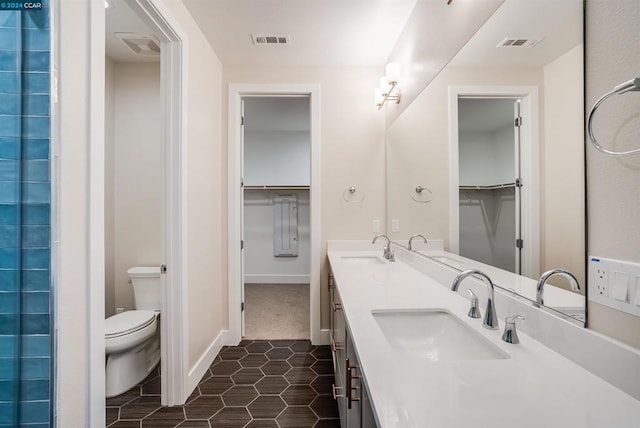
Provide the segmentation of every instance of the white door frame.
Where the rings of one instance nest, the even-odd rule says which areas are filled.
[[[162,147],[165,170],[163,186],[163,259],[168,269],[162,292],[161,351],[161,400],[163,405],[175,405],[184,403],[187,397],[188,363],[186,308],[187,283],[184,279],[181,267],[187,260],[183,251],[184,229],[184,210],[182,173],[184,132],[182,126],[182,115],[184,102],[183,77],[186,73],[184,69],[183,52],[186,48],[183,33],[175,24],[175,20],[162,3],[154,0],[126,0],[131,8],[153,28],[157,30],[161,43],[161,63]],[[90,171],[91,200],[89,209],[91,250],[89,257],[91,280],[96,292],[89,295],[90,359],[96,363],[89,366],[89,411],[88,418],[90,426],[102,426],[104,419],[105,386],[104,357],[104,251],[99,249],[104,247],[104,160],[104,145],[95,148],[92,143]],[[103,105],[104,98],[104,62],[91,61],[92,113],[105,115]],[[104,54],[104,24],[91,26],[92,45],[95,52]],[[104,120],[91,120],[91,136],[96,142],[103,141]],[[95,2],[96,8],[102,8],[102,13],[92,13],[92,17],[104,20],[104,4]]]
[[[240,245],[242,224],[240,215],[242,198],[241,179],[242,161],[241,148],[241,101],[243,97],[272,95],[277,96],[290,95],[294,96],[305,95],[310,96],[311,142],[311,175],[310,198],[311,208],[310,217],[311,241],[310,256],[311,260],[310,273],[310,335],[312,344],[321,344],[320,313],[320,253],[321,249],[320,172],[320,86],[316,84],[229,84],[228,126],[228,270],[229,326],[228,345],[238,344],[241,339],[241,288],[243,282],[241,276],[241,250]]]
[[[459,168],[458,101],[460,96],[495,98],[521,98],[521,112],[525,119],[521,127],[521,150],[522,168],[521,172],[523,187],[521,194],[522,211],[521,216],[523,246],[522,251],[522,267],[521,274],[528,277],[539,277],[540,241],[540,212],[539,157],[540,157],[538,88],[534,86],[449,86],[449,120],[450,202],[449,250],[454,253],[459,254]]]
[[[162,116],[161,136],[164,168],[163,181],[163,260],[168,269],[163,282],[160,325],[161,331],[161,404],[167,406],[183,404],[186,400],[188,392],[188,326],[186,321],[188,284],[182,268],[187,263],[183,243],[186,236],[184,189],[182,177],[184,157],[183,148],[184,131],[182,126],[184,97],[183,85],[186,74],[183,53],[186,49],[186,40],[172,15],[161,2],[150,0],[127,0],[134,11],[156,31],[161,43],[160,82]]]

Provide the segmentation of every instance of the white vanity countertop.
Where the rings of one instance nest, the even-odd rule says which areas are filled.
[[[369,391],[376,418],[382,428],[437,427],[537,428],[564,427],[640,427],[640,402],[523,333],[519,330],[520,344],[508,344],[501,340],[505,315],[496,307],[501,329],[489,330],[482,327],[482,320],[467,318],[469,301],[403,262],[365,265],[341,258],[345,256],[380,256],[382,251],[339,251],[329,248],[328,254],[352,338]],[[509,355],[508,359],[452,362],[434,362],[400,356],[387,341],[372,314],[373,309],[414,309],[418,308],[446,309]],[[480,306],[484,315],[485,301],[481,299]],[[459,287],[464,292],[466,281]]]

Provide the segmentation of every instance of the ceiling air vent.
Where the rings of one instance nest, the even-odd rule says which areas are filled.
[[[159,42],[155,37],[151,35],[132,33],[115,33],[115,36],[123,42],[130,50],[136,54],[144,56],[159,56],[160,50]]]
[[[252,34],[252,40],[255,45],[289,45],[291,42],[289,36],[276,35]]]
[[[524,38],[520,37],[516,38],[512,37],[507,37],[498,44],[497,47],[518,47],[531,48],[537,45],[542,39]]]

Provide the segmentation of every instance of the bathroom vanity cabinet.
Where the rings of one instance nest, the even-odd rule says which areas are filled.
[[[333,386],[333,395],[338,404],[341,428],[353,428],[357,427],[370,428],[377,427],[369,398],[368,393],[356,351],[352,341],[344,313],[341,299],[332,274],[330,274],[328,280],[331,299],[331,327],[330,332],[331,346],[334,368],[335,382]]]

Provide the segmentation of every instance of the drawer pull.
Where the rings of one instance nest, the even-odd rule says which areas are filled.
[[[348,409],[352,409],[352,402],[356,401],[360,401],[360,397],[353,397],[353,390],[357,390],[360,388],[357,386],[353,386],[352,383],[353,379],[360,379],[360,376],[352,374],[352,370],[357,369],[357,366],[350,366],[349,362],[349,358],[346,358],[346,394],[348,402]]]
[[[339,398],[345,397],[345,395],[343,394],[338,394],[337,391],[342,389],[342,387],[338,387],[334,384],[332,384],[332,389],[333,399],[336,400]]]

